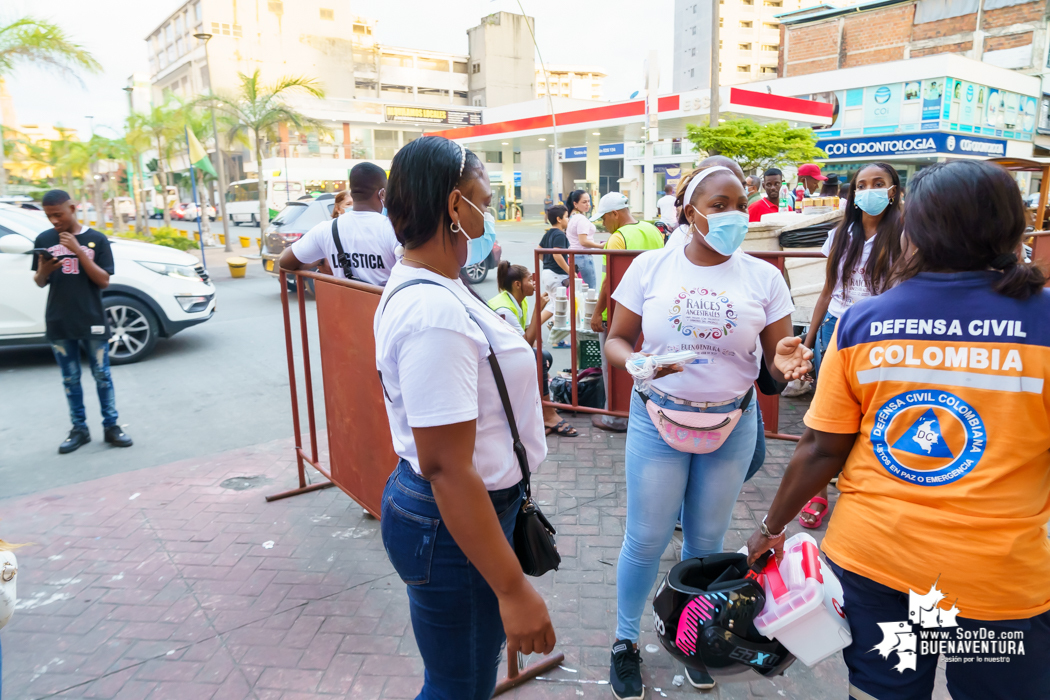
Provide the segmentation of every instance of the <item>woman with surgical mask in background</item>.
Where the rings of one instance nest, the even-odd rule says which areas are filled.
[[[794,309],[787,285],[776,267],[740,251],[748,226],[747,195],[739,177],[726,167],[714,166],[696,172],[683,196],[683,209],[692,235],[686,245],[644,252],[633,261],[612,296],[618,302],[605,348],[610,365],[625,369],[640,336],[644,337],[641,356],[693,350],[699,356],[687,364],[660,368],[633,392],[626,446],[627,519],[624,542],[617,567],[617,624],[609,680],[615,696],[623,700],[644,696],[638,645],[643,610],[680,512],[683,532],[682,559],[721,552],[734,505],[754,455],[758,427],[754,384],[764,357],[771,375],[780,382],[800,378],[811,370],[810,353],[792,333],[791,314]],[[715,682],[705,673],[689,670],[689,682],[697,688],[711,688]],[[708,431],[678,430],[675,424],[688,426],[706,423]]]
[[[851,182],[843,217],[838,227],[830,233],[821,251],[828,259],[824,287],[816,302],[810,326],[803,344],[814,351],[818,377],[821,359],[830,346],[838,320],[849,307],[861,300],[886,290],[892,266],[900,255],[903,224],[903,209],[899,176],[893,167],[886,163],[876,162],[863,167]],[[819,495],[810,500],[799,517],[800,525],[810,529],[820,528],[828,508],[828,495],[826,487]]]

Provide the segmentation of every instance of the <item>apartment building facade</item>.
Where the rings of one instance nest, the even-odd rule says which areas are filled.
[[[775,77],[777,72],[780,43],[780,23],[776,16],[814,4],[814,0],[720,0],[718,5],[719,19],[719,84],[734,85]],[[675,0],[673,90],[677,92],[709,88],[712,32],[711,3],[700,0]]]
[[[462,126],[480,123],[480,109],[468,107],[468,56],[380,44],[374,22],[351,14],[347,0],[299,0],[294,4],[272,0],[248,11],[234,0],[188,0],[146,38],[153,104],[162,104],[174,98],[186,101],[209,91],[235,95],[240,85],[240,75],[259,70],[264,84],[288,75],[313,77],[325,91],[325,99],[293,97],[288,100],[302,112],[321,122],[323,128],[300,132],[283,124],[275,138],[263,145],[263,177],[293,178],[303,183],[304,190],[337,190],[345,187],[348,168],[365,159],[387,167],[398,149],[435,125]],[[260,170],[251,149],[243,149],[232,157],[231,180],[257,176]],[[211,34],[207,45],[194,35]]]
[[[547,73],[545,77],[542,67],[537,66],[535,75],[536,87],[536,97],[545,97],[549,94],[553,97],[562,97],[575,99],[596,100],[603,100],[603,87],[604,79],[608,76],[601,69],[591,66],[578,66],[554,64],[546,64]]]

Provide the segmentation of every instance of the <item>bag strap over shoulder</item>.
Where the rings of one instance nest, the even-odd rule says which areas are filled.
[[[463,306],[468,315],[478,326],[489,345],[489,354],[488,359],[508,422],[512,440],[512,446],[520,468],[525,485],[525,492],[526,498],[531,498],[531,481],[526,448],[521,441],[505,381],[495,352],[484,328],[474,315],[473,311],[456,295],[448,287],[432,280],[420,279],[414,279],[402,283],[392,290],[383,304],[382,311],[384,311],[391,298],[400,291],[408,287],[420,284],[426,284],[441,287],[449,291]],[[382,383],[382,374],[380,378]]]
[[[352,271],[352,267],[350,263],[350,257],[344,252],[338,232],[338,217],[332,219],[332,226],[331,230],[334,244],[337,251],[336,259],[338,264],[342,269],[346,278],[351,280],[356,279]]]

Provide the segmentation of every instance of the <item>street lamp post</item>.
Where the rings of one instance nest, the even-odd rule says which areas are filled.
[[[719,32],[719,2],[712,0],[711,51],[710,90],[710,107],[709,126],[713,128],[717,127],[719,122],[720,63]]]
[[[214,109],[214,103],[209,106],[217,159],[217,169],[219,192],[217,198],[219,205],[219,213],[221,217],[226,252],[233,252],[232,239],[229,232],[229,222],[226,211],[225,202],[226,186],[227,188],[224,160],[220,145],[220,141]],[[206,33],[198,33],[193,36],[204,43],[208,81],[208,91],[214,93],[212,86],[212,77],[210,69],[210,60],[208,50],[208,43],[213,35]]]
[[[145,224],[145,220],[139,221],[144,212],[140,208],[140,199],[135,191],[134,184],[135,172],[140,169],[140,164],[128,162],[131,167],[128,174],[127,180],[129,195],[131,196],[135,212],[136,223],[135,228],[137,233],[141,233]],[[130,86],[122,88],[128,96],[129,117],[134,114],[133,101],[133,87]]]

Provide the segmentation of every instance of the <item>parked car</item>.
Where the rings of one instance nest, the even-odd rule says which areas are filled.
[[[123,218],[123,221],[127,222],[136,217],[136,212],[134,200],[130,197],[115,197],[114,202],[117,214]]]
[[[160,338],[168,338],[180,331],[208,320],[215,312],[215,289],[202,265],[192,255],[167,247],[140,242],[110,238],[116,271],[102,295],[111,330],[109,346],[111,364],[124,364],[138,361],[149,355]],[[36,286],[31,268],[32,250],[37,234],[52,227],[43,213],[0,204],[0,346],[45,345],[45,312],[48,289]]]
[[[289,202],[273,220],[265,235],[260,240],[262,263],[265,270],[276,277],[279,273],[277,261],[283,251],[318,223],[331,220],[331,213],[334,207],[334,194],[324,193],[314,199],[306,198]],[[501,258],[501,248],[497,242],[489,256],[480,263],[463,268],[466,276],[472,284],[478,284],[485,280],[489,271],[497,267]],[[294,282],[289,282],[289,289],[294,291]],[[312,291],[312,285],[308,285],[308,291]]]
[[[497,268],[501,258],[501,247],[498,242],[495,242],[492,250],[487,258],[480,263],[465,267],[464,271],[471,284],[478,284],[484,281],[487,277],[489,270]]]
[[[263,266],[265,271],[275,276],[280,275],[277,261],[284,250],[320,222],[331,220],[331,213],[334,207],[334,194],[323,194],[314,199],[289,201],[271,222],[264,235],[260,236],[260,251]],[[294,284],[290,284],[290,288],[294,288]]]
[[[199,218],[198,209],[198,205],[191,202],[180,205],[182,208],[182,220],[189,221],[197,221]],[[215,221],[215,208],[209,204],[207,205],[200,205],[204,210],[211,221]]]

